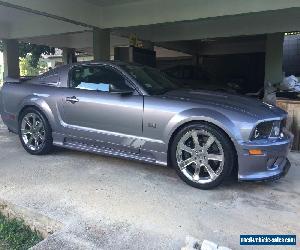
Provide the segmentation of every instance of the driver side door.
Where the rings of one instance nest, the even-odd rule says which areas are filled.
[[[72,68],[69,77],[69,88],[65,90],[58,106],[61,120],[65,133],[67,136],[66,140],[70,140],[74,142],[88,144],[99,147],[116,150],[129,151],[133,153],[138,153],[140,148],[136,142],[142,135],[143,103],[143,96],[134,90],[132,83],[120,72],[116,69],[110,66],[102,65],[80,65]]]

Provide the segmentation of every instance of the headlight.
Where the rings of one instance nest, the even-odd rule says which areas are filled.
[[[271,121],[263,122],[257,125],[252,134],[251,139],[252,140],[258,140],[272,138],[277,138],[281,136],[282,134],[282,130],[284,125],[284,121],[278,121]]]
[[[273,125],[273,121],[269,121],[271,122],[263,122],[257,125],[252,135],[251,139],[254,140],[266,139],[269,138],[272,131]]]
[[[276,138],[280,136],[281,130],[281,121],[274,121],[273,124],[272,133],[271,131],[270,137],[274,137]]]

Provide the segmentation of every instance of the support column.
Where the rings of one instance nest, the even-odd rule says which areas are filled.
[[[264,101],[276,105],[276,98],[275,89],[272,85],[281,83],[283,79],[283,49],[284,33],[276,33],[267,35],[266,43],[265,66],[265,70],[264,97]]]
[[[93,33],[93,49],[94,59],[95,61],[106,60],[110,60],[110,31],[108,30],[104,30],[96,28],[94,28]]]
[[[282,33],[275,33],[273,34],[268,34],[267,36],[266,45],[265,66],[265,84],[271,83],[272,84],[280,83],[283,79],[283,48],[284,34]]]
[[[193,64],[198,67],[198,66],[202,64],[203,58],[203,57],[198,54],[194,54],[193,57],[192,61],[193,59]]]
[[[17,79],[20,77],[19,60],[19,47],[18,40],[12,39],[6,39],[8,40],[3,40],[3,53],[4,73],[4,79],[7,78],[12,78]]]
[[[63,55],[62,53],[63,60],[63,64],[69,64],[77,62],[77,59],[75,53],[76,52],[75,49],[69,48],[63,48]]]

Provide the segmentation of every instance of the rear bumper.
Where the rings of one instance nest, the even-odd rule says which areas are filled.
[[[257,143],[254,142],[242,144],[241,149],[239,153],[239,166],[238,179],[241,181],[261,181],[276,180],[286,175],[289,170],[291,165],[287,157],[288,153],[289,153],[293,138],[291,134],[287,133],[285,138],[268,141]],[[263,151],[263,155],[249,155],[249,149],[260,149]]]

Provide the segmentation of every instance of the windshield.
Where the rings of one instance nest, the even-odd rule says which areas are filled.
[[[139,82],[140,85],[151,95],[160,95],[172,90],[178,89],[180,88],[179,84],[176,83],[172,81],[168,78],[168,76],[156,69],[149,67],[145,66],[123,65],[122,64],[122,68]]]

